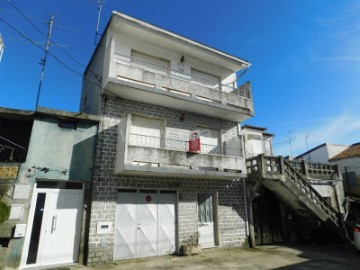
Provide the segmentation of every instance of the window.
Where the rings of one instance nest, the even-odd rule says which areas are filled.
[[[223,154],[223,152],[220,145],[220,135],[221,133],[219,129],[215,129],[209,128],[202,127],[198,128],[200,132],[201,151],[202,153]]]
[[[165,59],[159,58],[139,52],[135,51],[132,51],[131,54],[132,58],[132,62],[133,62],[138,65],[147,70],[160,73],[168,73],[170,68],[170,61],[169,61]]]
[[[163,145],[161,142],[165,132],[165,124],[163,119],[158,119],[150,118],[139,116],[135,116],[133,115],[131,119],[132,122],[130,130],[130,144],[135,145],[139,145],[148,147],[159,148]]]
[[[214,75],[204,72],[195,69],[191,69],[192,80],[198,83],[212,88],[216,88],[219,89],[221,82],[221,80],[219,76]]]

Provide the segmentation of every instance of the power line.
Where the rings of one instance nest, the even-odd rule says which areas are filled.
[[[79,30],[71,28],[55,23],[54,22],[54,26],[67,30],[75,32],[80,32]],[[32,20],[39,21],[39,22],[48,23],[48,21],[46,20],[41,19],[37,18],[24,14],[26,17]],[[18,12],[10,11],[11,10],[1,9],[0,7],[0,11],[6,12],[6,13],[18,15],[23,16],[23,15]]]
[[[47,39],[48,39],[48,36],[41,31],[26,15],[9,0],[8,1],[13,8],[23,17],[24,17],[26,21],[32,25],[41,35]],[[85,68],[87,67],[81,63],[76,59],[68,53],[55,43],[56,42],[51,41],[51,44],[55,46],[57,48],[67,56],[75,62],[81,66]]]
[[[44,51],[44,48],[43,48],[30,38],[28,37],[6,21],[2,18],[0,16],[0,21],[7,25],[9,27],[25,39],[41,50]],[[78,74],[78,75],[82,76],[82,74],[74,69],[70,66],[61,60],[55,55],[50,52],[48,52],[48,55],[50,55],[57,61],[66,68],[74,73]]]
[[[90,83],[92,83],[96,86],[101,90],[105,90],[100,84],[102,76],[90,70],[87,70],[91,73],[94,74],[95,78],[99,81],[94,81],[93,79],[86,75],[84,75],[73,68],[61,60],[55,55],[49,51],[48,54],[52,57],[67,70],[80,76],[83,78],[87,79]],[[13,30],[25,39],[38,48],[43,51],[45,51],[45,49],[43,48],[35,42],[13,26],[2,18],[0,16],[0,21],[2,22]]]

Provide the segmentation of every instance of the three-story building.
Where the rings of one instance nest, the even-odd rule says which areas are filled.
[[[90,225],[88,263],[158,255],[181,252],[181,247],[195,237],[203,248],[219,246],[224,247],[243,245],[247,240],[247,222],[245,188],[246,165],[239,124],[254,115],[250,82],[238,86],[236,72],[251,66],[247,61],[118,12],[114,12],[84,74],[80,111],[101,116],[96,153]]]

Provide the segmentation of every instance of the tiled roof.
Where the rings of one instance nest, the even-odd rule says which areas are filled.
[[[345,150],[336,155],[329,160],[332,160],[343,159],[358,156],[360,156],[360,143],[357,143],[352,145]]]

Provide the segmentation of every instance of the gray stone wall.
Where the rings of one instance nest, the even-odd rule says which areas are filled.
[[[188,138],[188,131],[193,129],[198,125],[205,125],[210,127],[222,129],[224,139],[237,135],[237,123],[208,117],[192,113],[178,111],[158,106],[110,97],[103,96],[102,117],[96,151],[95,168],[93,183],[93,188],[89,237],[88,264],[111,261],[113,256],[116,201],[116,196],[119,188],[142,189],[173,190],[178,192],[177,218],[178,230],[178,247],[188,239],[197,229],[197,192],[211,192],[218,201],[217,211],[219,240],[219,246],[223,247],[240,246],[246,241],[246,214],[243,182],[239,180],[190,179],[169,177],[114,175],[117,137],[117,126],[118,120],[128,114],[137,114],[148,115],[165,118],[166,120],[167,136]],[[98,235],[96,231],[97,222],[107,221],[112,223],[112,233],[108,234]],[[184,120],[180,121],[180,115],[184,113]]]

